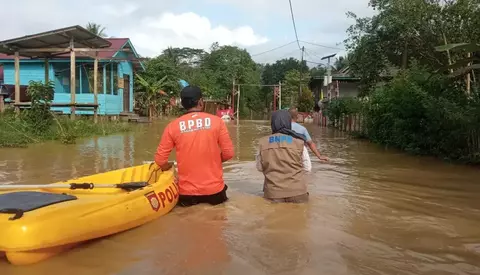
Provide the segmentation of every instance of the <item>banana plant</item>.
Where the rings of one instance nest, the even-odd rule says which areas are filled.
[[[137,80],[139,84],[143,87],[142,95],[141,96],[141,101],[147,106],[145,106],[148,110],[148,115],[149,119],[153,119],[154,110],[156,110],[160,104],[163,96],[168,96],[166,92],[163,90],[167,81],[167,76],[162,77],[159,81],[148,81],[138,74],[136,74]]]
[[[476,55],[480,52],[480,44],[472,43],[454,43],[435,47],[435,50],[439,52],[461,51],[468,52],[468,57],[458,60],[447,66],[440,68],[440,70],[451,70],[450,77],[456,77],[465,75],[476,69],[480,69],[480,56]]]

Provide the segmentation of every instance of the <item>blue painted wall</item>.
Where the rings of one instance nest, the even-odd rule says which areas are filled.
[[[130,76],[130,86],[128,87],[124,87],[123,89],[119,89],[119,94],[121,98],[121,105],[123,109],[123,94],[125,91],[129,93],[130,97],[129,111],[132,112],[133,110],[133,104],[134,98],[133,94],[134,88],[134,83],[133,66],[131,62],[123,61],[119,63],[118,68],[118,76],[122,78],[124,74]],[[114,56],[116,57],[121,58],[127,58],[128,54],[124,52],[116,52],[118,53]]]
[[[99,78],[103,80],[103,92],[101,89],[98,94],[99,112],[100,115],[117,115],[123,112],[123,94],[125,91],[129,93],[130,101],[129,111],[133,112],[133,94],[134,80],[132,63],[127,61],[117,62],[117,75],[120,79],[125,74],[130,76],[130,86],[125,89],[114,89],[116,86],[114,82],[113,71],[110,72],[110,78],[107,78],[107,66],[113,67],[111,62],[99,62]],[[70,79],[69,75],[70,65],[69,60],[51,60],[49,63],[49,79],[55,82],[55,91],[53,103],[69,103],[71,98],[70,93]],[[90,83],[87,75],[87,71],[82,65],[88,63],[93,63],[93,60],[77,61],[76,76],[77,81],[76,92],[76,103],[94,103],[93,88],[93,83]],[[28,85],[30,80],[37,81],[44,81],[44,60],[21,60],[20,65],[20,85]],[[13,60],[0,60],[4,65],[4,84],[15,84],[14,68],[14,64]],[[51,110],[61,111],[66,114],[70,113],[70,107],[61,108],[55,107]],[[75,110],[79,114],[93,114],[93,111],[85,110]],[[115,57],[126,57],[126,53],[120,51]],[[109,79],[109,85],[104,84]]]

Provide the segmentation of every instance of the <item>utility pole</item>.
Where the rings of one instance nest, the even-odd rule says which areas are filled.
[[[235,78],[233,78],[232,87],[232,91],[231,106],[233,112],[235,112],[235,102],[234,100],[235,96],[234,98],[235,94]]]
[[[240,85],[238,85],[237,100],[237,114],[236,112],[237,125],[239,122],[239,108],[240,104],[239,106],[240,102]]]
[[[331,70],[330,59],[334,57],[337,54],[331,54],[333,55],[324,56],[321,60],[327,59],[328,63],[327,68],[327,75],[328,76],[324,77],[324,86],[328,87],[327,88],[327,94],[329,98],[329,102],[331,99],[330,87],[329,83],[330,85],[332,81],[331,72]]]
[[[281,92],[282,84],[280,80],[279,85],[279,109],[280,111],[282,107],[281,102]]]
[[[299,91],[298,98],[297,102],[300,102],[300,98],[302,93],[302,89],[303,73],[303,66],[304,54],[305,48],[306,47],[302,46],[301,60],[300,67],[300,76]]]

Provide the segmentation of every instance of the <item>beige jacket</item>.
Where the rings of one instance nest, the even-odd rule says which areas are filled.
[[[259,140],[259,148],[256,157],[256,164],[257,170],[264,173],[264,197],[274,199],[291,197],[301,195],[307,193],[307,187],[306,172],[311,172],[311,163],[309,155],[303,141],[284,134],[276,134],[264,137]]]

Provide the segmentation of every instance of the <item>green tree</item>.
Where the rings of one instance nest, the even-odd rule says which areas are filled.
[[[136,74],[136,81],[144,88],[140,90],[137,96],[138,103],[144,106],[148,111],[148,115],[149,119],[152,119],[156,110],[163,104],[164,98],[167,94],[163,90],[165,86],[166,82],[167,76],[162,77],[160,80],[151,80],[151,83],[145,79],[140,75]]]
[[[313,109],[315,104],[314,102],[314,98],[313,94],[311,90],[307,88],[305,88],[302,92],[300,98],[298,102],[298,110],[301,112],[311,112]]]
[[[107,35],[105,32],[105,30],[106,28],[99,24],[94,23],[90,22],[88,22],[85,28],[89,31],[101,37],[107,37]]]
[[[278,60],[272,64],[266,64],[263,68],[261,77],[263,85],[272,85],[277,84],[281,81],[285,81],[287,72],[294,70],[298,71],[303,70],[303,72],[308,72],[309,68],[306,63],[306,61],[301,62],[301,61],[294,58],[290,58]],[[265,105],[264,106],[268,108],[273,100],[273,90],[271,86],[266,87],[262,88],[261,97]],[[284,92],[282,89],[282,93]]]
[[[293,106],[300,103],[298,96],[301,82],[302,84],[302,91],[312,93],[308,87],[308,84],[310,80],[310,76],[309,73],[304,73],[302,76],[302,81],[300,82],[300,72],[294,69],[287,72],[285,76],[284,85],[282,85],[282,105]],[[301,97],[308,98],[302,94]],[[313,103],[313,98],[312,101]]]
[[[384,81],[386,77],[390,76],[400,69],[407,69],[411,60],[415,60],[418,64],[434,69],[447,65],[457,59],[458,55],[452,55],[449,59],[447,54],[435,51],[434,46],[463,42],[470,43],[480,40],[480,8],[476,0],[449,1],[431,0],[427,1],[419,0],[371,0],[370,5],[379,12],[373,17],[360,18],[352,13],[347,14],[356,21],[348,30],[349,38],[345,41],[351,54],[350,59],[350,67],[354,73],[362,79],[362,89],[366,94],[377,83]]]

